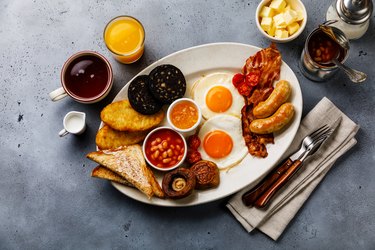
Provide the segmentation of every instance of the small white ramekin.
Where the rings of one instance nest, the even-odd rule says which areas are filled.
[[[184,135],[191,133],[189,132],[194,132],[201,122],[202,120],[202,115],[200,107],[199,107],[195,101],[189,98],[181,98],[176,100],[169,106],[169,107],[167,111],[167,120],[170,126],[175,130],[183,134]],[[189,102],[193,104],[197,109],[198,113],[198,119],[196,123],[191,127],[187,129],[182,129],[175,126],[172,122],[170,116],[171,112],[175,106],[182,102]]]
[[[187,144],[185,139],[183,135],[180,133],[169,127],[163,126],[164,127],[160,127],[156,128],[149,133],[148,134],[145,139],[143,143],[142,149],[144,157],[147,163],[152,167],[160,171],[169,171],[174,169],[182,165],[187,155]],[[155,133],[157,131],[161,130],[164,129],[172,131],[175,133],[177,133],[183,142],[184,146],[184,153],[182,159],[174,165],[168,168],[161,168],[155,165],[149,160],[147,155],[146,152],[146,146],[147,142],[151,135]]]

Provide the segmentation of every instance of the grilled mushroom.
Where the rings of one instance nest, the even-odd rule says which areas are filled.
[[[219,170],[217,166],[214,162],[210,161],[202,160],[194,164],[190,169],[195,175],[196,177],[196,189],[205,189],[218,186],[220,182],[220,179]]]
[[[191,194],[195,187],[196,183],[196,178],[193,172],[188,169],[183,168],[179,168],[175,170],[166,174],[163,179],[162,184],[163,191],[164,191],[168,198],[174,199],[178,199],[183,198]]]

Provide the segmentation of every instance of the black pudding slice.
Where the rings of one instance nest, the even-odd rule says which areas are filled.
[[[150,88],[151,92],[156,99],[165,104],[170,104],[175,100],[184,96],[186,89],[186,81],[184,76],[182,72],[176,67],[168,64],[164,64],[159,66],[152,70],[149,75],[151,79]]]
[[[133,80],[130,84],[128,90],[128,96],[129,102],[133,109],[140,113],[145,115],[149,115],[157,113],[161,109],[163,104],[154,98],[149,89],[150,81],[150,77],[147,75],[140,75]]]

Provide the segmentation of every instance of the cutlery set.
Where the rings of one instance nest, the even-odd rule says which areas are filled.
[[[329,139],[341,122],[341,116],[330,127],[326,124],[317,129],[313,132],[305,137],[302,141],[300,149],[285,160],[272,171],[256,186],[243,194],[242,199],[243,203],[247,206],[253,206],[259,208],[263,208],[267,206],[272,199],[278,192],[302,167],[304,162],[317,151],[318,151],[322,144]]]

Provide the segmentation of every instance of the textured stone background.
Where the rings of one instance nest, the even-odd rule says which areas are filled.
[[[198,0],[182,1],[87,1],[0,0],[0,143],[0,249],[94,249],[98,248],[115,249],[164,249],[171,248],[218,249],[374,249],[375,243],[375,172],[374,87],[375,35],[373,14],[369,30],[363,38],[352,43],[348,64],[367,72],[370,79],[363,85],[353,85],[341,72],[327,83],[315,83],[303,78],[298,67],[298,61],[306,35],[323,20],[330,1],[304,1],[309,14],[307,28],[297,40],[279,46],[284,59],[294,71],[300,81],[304,100],[304,115],[325,95],[362,127],[357,136],[358,143],[349,153],[340,159],[276,243],[263,234],[258,232],[248,235],[225,207],[226,199],[200,206],[180,209],[151,207],[130,199],[118,192],[107,182],[90,178],[90,171],[96,165],[84,157],[85,153],[95,149],[94,140],[99,123],[99,112],[134,75],[149,64],[175,51],[204,43],[229,41],[246,43],[262,47],[270,45],[256,29],[254,18],[257,1],[202,1]],[[92,105],[82,105],[68,98],[55,104],[49,100],[48,93],[59,86],[59,75],[62,64],[74,52],[87,49],[99,51],[109,58],[113,66],[115,77],[114,87],[105,101]],[[122,14],[134,15],[144,24],[146,31],[146,51],[141,60],[135,64],[126,66],[115,62],[105,47],[102,38],[103,28],[109,19]],[[85,111],[88,116],[88,130],[81,137],[67,136],[61,139],[56,135],[62,126],[63,115],[70,110]]]

